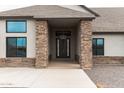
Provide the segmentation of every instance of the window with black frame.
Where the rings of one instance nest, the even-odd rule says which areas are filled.
[[[6,32],[9,33],[26,33],[27,31],[27,21],[25,20],[7,20],[6,23]]]
[[[6,46],[7,50],[6,48],[7,52],[7,57],[26,57],[26,44],[27,40],[26,42],[26,37],[7,37],[6,44],[7,42]]]
[[[93,49],[93,55],[104,55],[104,38],[93,38],[92,44],[94,45],[92,45]]]

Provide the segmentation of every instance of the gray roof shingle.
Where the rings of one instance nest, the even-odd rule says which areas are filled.
[[[34,5],[36,6],[32,6],[16,9],[15,9],[3,12],[0,13],[0,17],[15,16],[33,16],[33,18],[78,18],[93,17],[93,18],[96,16],[89,12],[83,12],[74,10],[67,8],[62,7],[57,5]]]
[[[101,17],[98,17],[94,20],[93,25],[93,32],[124,32],[124,7],[119,7],[121,8],[91,8],[91,9],[101,15],[99,16]]]

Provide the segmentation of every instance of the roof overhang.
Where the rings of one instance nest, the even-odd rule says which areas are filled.
[[[43,20],[56,19],[77,19],[89,21],[95,19],[95,17],[53,17],[55,18],[51,17],[43,17],[45,18],[40,17],[26,16],[0,16],[0,19],[30,19]]]

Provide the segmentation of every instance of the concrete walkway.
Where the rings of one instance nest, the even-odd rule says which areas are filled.
[[[43,69],[27,68],[0,68],[0,87],[17,87],[24,88],[22,87],[44,88],[96,88],[95,84],[93,83],[85,73],[83,70],[79,69],[49,69],[51,68],[47,69]]]

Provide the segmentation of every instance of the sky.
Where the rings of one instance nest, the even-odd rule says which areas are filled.
[[[27,6],[36,5],[86,5],[88,7],[124,7],[124,0],[0,0],[0,11],[3,11],[13,9]]]

